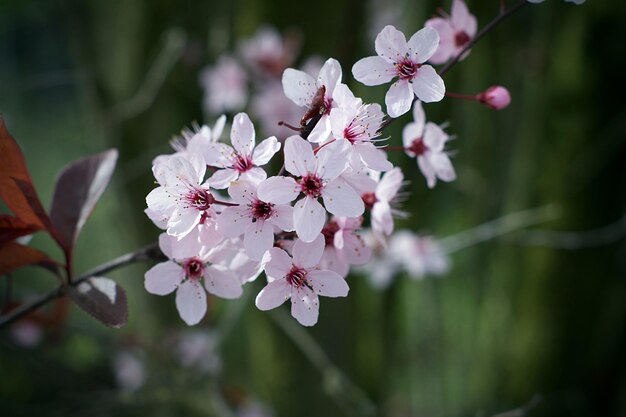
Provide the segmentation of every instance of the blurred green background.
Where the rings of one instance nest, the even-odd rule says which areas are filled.
[[[245,406],[260,402],[276,416],[382,415],[387,416],[489,416],[520,407],[540,397],[529,416],[626,416],[626,245],[623,218],[626,206],[626,83],[626,2],[589,0],[582,7],[554,0],[528,6],[485,38],[445,79],[449,91],[475,94],[496,83],[509,87],[514,101],[508,109],[497,113],[474,103],[448,100],[425,107],[430,121],[448,122],[457,139],[450,143],[459,180],[428,190],[413,161],[393,155],[411,181],[411,197],[403,207],[413,215],[398,226],[446,237],[508,213],[553,204],[560,214],[554,220],[454,253],[452,271],[444,277],[418,281],[401,276],[385,291],[374,290],[363,276],[350,276],[351,293],[347,299],[323,299],[319,324],[292,338],[285,335],[279,316],[257,311],[253,300],[263,283],[247,285],[245,299],[232,302],[213,300],[208,316],[196,330],[222,339],[217,352],[202,354],[220,356],[221,370],[182,366],[175,341],[185,329],[175,310],[173,297],[156,297],[143,290],[143,274],[150,265],[140,264],[107,274],[127,289],[130,312],[129,324],[121,330],[109,330],[74,307],[61,328],[45,329],[44,339],[31,349],[17,344],[11,329],[0,333],[0,414],[4,416],[193,416],[243,414]],[[373,54],[373,33],[389,22],[411,35],[440,7],[449,10],[450,2],[407,0],[232,1],[102,0],[68,1],[4,0],[0,4],[0,111],[22,148],[43,202],[50,202],[55,172],[73,159],[113,147],[120,149],[120,161],[112,182],[83,231],[75,254],[79,272],[154,241],[159,232],[144,215],[145,195],[154,187],[150,161],[158,154],[169,152],[167,140],[193,121],[214,122],[203,117],[198,72],[263,24],[300,29],[304,40],[300,61],[312,54],[339,59],[344,69],[344,78],[365,100],[381,102],[387,87],[365,88],[353,82],[349,70],[356,59]],[[55,279],[38,269],[28,268],[0,281],[0,293],[19,301],[55,287]],[[143,367],[143,385],[120,390],[114,370],[121,351],[132,355],[131,366]],[[498,12],[498,1],[468,1],[483,26]],[[60,257],[50,238],[37,234],[32,245]],[[408,114],[388,129],[393,144],[399,144],[401,127],[411,119]],[[161,55],[162,74],[149,72]],[[130,101],[140,90],[149,92]]]

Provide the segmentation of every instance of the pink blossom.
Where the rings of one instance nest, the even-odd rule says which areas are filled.
[[[372,228],[376,234],[389,236],[393,232],[394,226],[393,216],[405,216],[405,213],[401,212],[393,207],[394,201],[396,200],[404,179],[401,169],[396,167],[385,174],[376,184],[374,190],[365,192],[361,195],[367,208],[371,209],[371,222]]]
[[[268,285],[256,296],[256,306],[261,310],[269,310],[277,307],[291,297],[291,314],[301,324],[305,326],[312,326],[317,322],[319,311],[318,295],[330,297],[342,297],[347,296],[349,289],[345,280],[336,272],[318,268],[324,249],[324,237],[320,234],[308,244],[298,239],[293,248],[293,258],[280,248],[272,248],[266,255],[265,271],[268,278]]]
[[[278,205],[260,200],[257,196],[257,185],[248,181],[234,181],[230,186],[228,191],[233,201],[240,205],[232,207],[226,207],[218,218],[218,225],[219,231],[228,237],[237,237],[243,234],[245,251],[248,257],[254,260],[261,260],[265,252],[274,246],[274,226],[284,231],[293,231],[293,207],[286,205]]]
[[[318,75],[317,79],[302,71],[291,68],[286,69],[282,78],[282,82],[285,95],[298,106],[308,108],[315,104],[319,107],[315,109],[316,115],[311,115],[311,117],[318,115],[320,116],[319,120],[309,135],[308,140],[315,143],[320,143],[325,141],[329,138],[331,131],[329,116],[331,110],[334,106],[333,97],[334,90],[341,81],[342,75],[342,70],[339,62],[331,58],[325,62]],[[315,98],[319,103],[314,103]]]
[[[281,146],[276,137],[270,137],[262,141],[259,145],[255,147],[255,128],[246,113],[240,113],[235,116],[231,130],[231,142],[233,147],[220,143],[211,143],[204,147],[203,152],[204,159],[207,165],[219,168],[206,182],[214,188],[220,189],[227,188],[230,183],[240,178],[249,181],[258,182],[266,178],[267,174],[260,166],[267,164]]]
[[[394,234],[390,241],[389,250],[396,262],[399,262],[403,267],[413,278],[418,279],[422,278],[427,275],[443,275],[450,269],[450,262],[448,257],[444,250],[436,239],[430,236],[421,236],[407,230],[403,230]]]
[[[449,182],[456,179],[456,174],[448,155],[444,149],[445,143],[449,140],[449,136],[445,133],[441,127],[431,122],[426,123],[425,115],[420,102],[416,102],[413,109],[414,122],[407,124],[403,130],[403,144],[407,155],[417,158],[417,162],[420,169],[427,180],[427,184],[429,188],[434,188],[438,177],[441,181]]]
[[[380,132],[384,118],[384,114],[379,104],[364,104],[361,99],[356,97],[345,84],[340,84],[335,88],[334,99],[337,106],[330,111],[330,121],[333,137],[345,139],[352,144],[352,152],[357,154],[366,166],[376,171],[386,171],[394,167],[387,159],[386,154],[374,147],[374,140],[380,136]]]
[[[438,49],[429,61],[434,64],[440,64],[444,63],[460,54],[476,34],[477,28],[477,20],[469,11],[463,0],[453,0],[451,15],[443,18],[438,17],[430,19],[424,25],[436,29],[440,37],[440,43]],[[463,59],[468,55],[469,51],[460,58]]]
[[[439,36],[436,30],[429,27],[423,28],[414,34],[407,43],[404,34],[389,24],[378,35],[375,42],[375,48],[378,55],[364,58],[355,63],[352,70],[355,79],[368,86],[384,84],[396,77],[399,77],[391,86],[386,95],[385,100],[388,114],[392,117],[398,117],[409,111],[414,96],[425,102],[436,102],[443,99],[445,92],[445,86],[443,80],[431,66],[424,64],[435,52],[439,44]]]
[[[331,270],[336,272],[343,277],[348,276],[350,265],[363,265],[370,261],[371,255],[371,250],[365,243],[363,239],[357,232],[361,227],[362,223],[362,218],[342,218],[334,217],[323,227],[322,234],[325,239],[325,244],[324,253],[320,264],[322,268]]]
[[[206,183],[202,184],[206,168],[204,164],[192,164],[185,158],[174,154],[172,157],[155,163],[153,167],[153,173],[160,186],[150,192],[146,198],[150,217],[155,219],[158,224],[164,225],[168,234],[174,236],[183,237],[191,232],[204,219],[212,219],[216,215],[212,207],[215,199],[211,193],[209,187]]]
[[[225,267],[217,264],[211,264],[214,251],[206,250],[193,257],[182,259],[173,258],[172,248],[175,244],[172,237],[162,234],[159,240],[161,250],[170,260],[156,265],[145,273],[145,289],[150,293],[158,295],[166,295],[176,291],[176,305],[181,318],[189,325],[195,325],[204,317],[207,308],[206,291],[220,297],[230,299],[238,298],[242,293],[241,283],[234,274]],[[203,289],[201,281],[205,281]]]
[[[505,108],[511,103],[511,98],[509,92],[505,87],[499,86],[492,86],[482,93],[477,96],[478,101],[482,103],[495,110],[500,110]]]
[[[205,93],[204,100],[204,107],[207,112],[211,114],[218,114],[224,112],[236,111],[243,108],[246,103],[247,97],[247,75],[241,66],[232,56],[224,55],[219,58],[215,66],[203,70],[200,76],[200,83],[203,87]]]
[[[279,78],[285,69],[293,63],[300,48],[300,39],[295,33],[288,33],[283,37],[274,27],[266,26],[258,29],[252,37],[239,45],[239,49],[244,60],[247,65],[253,72],[265,77]]]
[[[278,176],[269,178],[259,185],[257,192],[259,198],[263,201],[279,204],[286,204],[294,200],[302,193],[305,196],[296,202],[294,208],[294,225],[298,237],[305,242],[311,242],[319,235],[326,221],[326,211],[341,217],[358,217],[364,212],[364,206],[362,200],[352,187],[339,177],[346,168],[347,156],[350,150],[350,143],[342,139],[323,146],[316,155],[311,148],[311,144],[298,136],[291,136],[286,140],[284,149],[285,169],[296,178]],[[326,210],[317,200],[322,197]]]

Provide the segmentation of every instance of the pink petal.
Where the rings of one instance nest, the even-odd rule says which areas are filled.
[[[176,293],[176,305],[181,318],[190,326],[198,323],[204,316],[207,310],[206,293],[198,281],[195,281],[188,279],[179,286]]]
[[[418,71],[412,81],[412,88],[419,100],[427,103],[432,102],[437,102],[442,100],[445,94],[445,86],[442,78],[437,73],[431,65],[423,65]]]
[[[316,143],[321,143],[326,141],[330,138],[332,130],[329,116],[325,114],[320,119],[313,129],[309,135],[307,139],[309,142]]]
[[[146,291],[152,294],[159,295],[167,295],[174,291],[182,281],[184,277],[184,270],[177,264],[171,261],[167,261],[156,265],[146,272],[144,284]]]
[[[252,218],[247,207],[226,207],[217,218],[217,226],[220,233],[227,237],[232,238],[239,236],[244,233],[248,225],[252,224]]]
[[[172,212],[175,208],[175,200],[178,194],[178,190],[172,187],[159,186],[151,191],[146,197],[146,202],[149,209],[156,215],[169,215],[166,217],[170,217]]]
[[[434,168],[430,163],[428,159],[423,156],[417,156],[417,162],[419,167],[422,173],[425,177],[427,181],[427,186],[430,188],[434,188],[436,181],[436,174]]]
[[[317,322],[319,313],[319,303],[317,295],[307,288],[305,289],[300,288],[296,291],[292,291],[291,297],[292,301],[291,315],[303,326],[312,326]]]
[[[263,260],[266,262],[264,269],[269,281],[279,280],[283,280],[284,278],[291,269],[293,265],[292,258],[284,250],[274,247],[266,253]]]
[[[293,263],[298,266],[304,268],[312,268],[318,265],[323,254],[325,245],[325,241],[324,237],[320,232],[314,240],[308,243],[298,239],[295,243],[293,249]]]
[[[255,145],[255,130],[253,125],[246,113],[238,113],[234,118],[231,130],[231,141],[233,146],[241,156],[251,156]]]
[[[371,220],[372,218],[372,228],[376,231],[384,233],[385,235],[389,235],[392,233],[394,225],[390,205],[385,201],[380,201],[376,203],[372,209]]]
[[[445,143],[448,140],[449,136],[445,133],[441,127],[429,121],[426,125],[423,139],[424,143],[431,152],[440,152],[444,149]]]
[[[267,164],[270,160],[280,149],[281,145],[275,136],[273,136],[264,140],[255,148],[252,157],[253,164],[257,166],[261,166]]]
[[[191,232],[192,229],[197,226],[200,220],[202,212],[192,207],[187,208],[179,206],[174,211],[168,224],[167,234],[174,236],[182,237]]]
[[[347,296],[349,289],[347,282],[336,272],[328,270],[316,270],[308,272],[309,281],[317,294],[328,297],[343,297]]]
[[[347,162],[347,156],[351,149],[350,143],[344,139],[340,139],[321,148],[317,154],[317,164],[316,169],[317,175],[325,180],[331,180],[337,178],[345,170]]]
[[[359,143],[354,145],[354,150],[358,152],[362,160],[368,168],[373,170],[382,172],[387,171],[393,168],[393,165],[387,159],[387,154],[383,151],[377,148],[371,143]]]
[[[286,301],[291,295],[291,287],[284,278],[270,282],[257,295],[255,303],[258,309],[265,311],[278,307]]]
[[[331,213],[340,217],[356,217],[362,215],[364,211],[364,205],[360,195],[356,193],[352,187],[351,187],[341,179],[336,179],[327,184],[322,191],[322,196],[326,209]]]
[[[219,139],[222,133],[225,126],[226,121],[226,117],[225,115],[221,115],[217,120],[214,126],[212,130],[211,128],[211,138],[212,142],[217,142]]]
[[[420,131],[417,137],[422,137],[424,127],[426,122],[426,118],[424,110],[421,101],[415,101],[412,112],[413,118],[413,122],[416,124]]]
[[[402,184],[404,177],[401,168],[396,167],[385,174],[379,183],[376,189],[375,193],[378,200],[389,201],[395,197],[399,190]]]
[[[243,205],[249,204],[257,199],[256,189],[257,187],[254,183],[244,180],[237,181],[233,181],[229,186],[228,193],[234,202]]]
[[[267,221],[257,221],[257,222],[249,224],[245,231],[244,240],[244,245],[247,256],[251,259],[260,261],[265,253],[267,251],[273,247],[274,241],[274,236],[273,227],[271,223]]]
[[[452,24],[457,31],[464,31],[471,38],[473,38],[476,32],[477,27],[477,23],[476,19],[469,11],[466,4],[461,0],[454,0],[452,5],[451,16],[451,20]]]
[[[230,183],[238,179],[239,175],[238,171],[234,169],[227,168],[225,169],[221,169],[216,171],[206,182],[210,187],[217,189],[224,189],[229,187]]]
[[[243,292],[241,282],[233,272],[222,266],[213,265],[205,268],[204,273],[205,288],[210,293],[222,298],[229,299],[234,299],[240,297]]]
[[[370,248],[366,244],[362,237],[353,232],[353,233],[346,234],[344,241],[344,248],[342,251],[343,255],[351,265],[365,265],[371,260],[372,252]]]
[[[271,177],[265,180],[258,185],[257,192],[258,198],[263,201],[278,204],[287,204],[294,200],[300,193],[300,187],[293,178],[289,177],[275,176],[276,177]]]
[[[341,82],[342,74],[342,70],[340,65],[338,61],[330,57],[324,64],[320,71],[317,81],[317,85],[320,86],[324,85],[326,88],[326,96],[331,97],[336,86]]]
[[[284,151],[285,167],[287,171],[295,176],[301,177],[310,172],[314,172],[316,165],[316,159],[310,143],[298,136],[292,136],[286,139]]]
[[[437,50],[440,40],[439,34],[436,29],[427,26],[421,29],[412,36],[409,41],[408,44],[410,55],[413,61],[421,64],[429,60]]]
[[[422,138],[423,135],[424,125],[419,125],[416,123],[408,123],[403,129],[402,137],[403,141],[403,146],[406,148],[410,148],[414,140]],[[404,151],[410,156],[416,156],[407,149]],[[420,103],[417,99],[415,103]]]
[[[391,85],[385,97],[385,102],[387,107],[387,111],[390,117],[396,118],[404,114],[410,110],[414,94],[408,81],[399,79]],[[418,70],[418,75],[423,67]]]
[[[212,143],[204,148],[203,156],[207,165],[215,167],[223,168],[231,165],[231,161],[235,153],[234,149],[227,145],[220,143]]]
[[[166,215],[165,215],[161,212],[157,212],[149,208],[145,208],[144,212],[147,216],[158,228],[162,229],[166,229],[167,227],[167,222],[170,216]]]
[[[331,118],[332,116],[332,112],[338,109],[344,109],[342,110],[350,109],[350,111],[355,110],[357,106],[361,103],[360,99],[356,98],[353,93],[350,89],[346,84],[340,83],[335,89],[332,96],[333,101],[336,106],[331,111]],[[382,59],[379,56],[378,59]]]
[[[447,62],[451,57],[455,49],[455,31],[447,20],[440,18],[434,18],[429,20],[425,24],[425,26],[434,28],[439,33],[440,39],[439,46],[436,51],[428,61],[434,64],[441,64]]]
[[[173,236],[168,235],[165,233],[161,233],[158,239],[159,247],[162,252],[167,258],[171,259],[175,259],[173,252],[173,246],[177,238]]]
[[[276,205],[273,210],[274,210],[272,217],[268,219],[271,223],[279,228],[284,231],[294,231],[293,214],[293,207],[285,205]]]
[[[306,196],[297,202],[294,207],[294,224],[296,232],[299,238],[306,242],[312,242],[320,233],[326,221],[326,211],[318,201],[314,198]]]
[[[317,88],[315,79],[302,71],[297,70],[290,68],[288,68],[283,72],[282,83],[285,95],[298,106],[307,107],[311,104],[313,98],[317,91]]]
[[[447,154],[442,152],[431,155],[429,159],[431,164],[434,168],[437,175],[442,181],[449,182],[456,180],[456,174],[453,166]]]
[[[339,250],[334,247],[326,247],[320,264],[321,268],[328,270],[334,271],[342,277],[346,277],[348,275],[350,266],[348,262],[339,255]]]
[[[388,62],[383,58],[379,56],[370,56],[357,61],[352,68],[352,73],[355,79],[367,86],[373,86],[387,83],[391,81],[396,74],[395,68],[393,64]]]
[[[378,55],[384,58],[387,62],[392,63],[398,62],[405,57],[408,52],[408,46],[404,34],[391,25],[386,25],[377,36],[375,42],[375,49]]]
[[[250,182],[255,184],[259,183],[267,178],[267,173],[262,168],[258,167],[252,167],[240,175],[239,178]]]

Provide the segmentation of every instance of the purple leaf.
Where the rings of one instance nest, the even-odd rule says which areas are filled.
[[[64,168],[57,178],[50,213],[51,222],[62,238],[66,250],[71,251],[85,222],[93,210],[96,204],[109,182],[114,170],[118,155],[117,150],[113,149],[102,153],[79,159],[71,163]]]
[[[118,328],[124,326],[127,322],[128,316],[127,301],[125,292],[123,288],[113,281],[107,278],[97,277],[93,277],[75,286],[72,286],[67,289],[68,297],[83,310],[93,317],[109,327]]]

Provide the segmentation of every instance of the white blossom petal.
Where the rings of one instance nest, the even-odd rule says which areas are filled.
[[[323,254],[325,245],[325,241],[324,237],[321,233],[312,241],[307,243],[299,239],[296,241],[293,247],[293,263],[298,266],[304,268],[312,268],[318,265]]]
[[[203,149],[203,156],[205,161],[207,165],[215,167],[222,168],[231,166],[231,161],[235,153],[234,149],[232,147],[222,143],[212,143]]]
[[[393,164],[387,160],[387,154],[382,150],[377,148],[371,143],[365,142],[367,143],[358,143],[354,145],[354,150],[358,152],[362,160],[368,168],[377,171],[385,172],[393,168]]]
[[[313,270],[308,273],[309,282],[317,294],[328,297],[343,297],[347,296],[349,289],[347,282],[336,272],[328,270]]]
[[[292,291],[292,303],[291,314],[302,326],[311,326],[317,323],[319,312],[319,303],[317,295],[312,291],[307,288],[301,288],[296,291]]]
[[[320,71],[318,77],[317,82],[318,88],[323,84],[326,88],[326,96],[332,97],[334,89],[341,81],[342,75],[342,71],[340,63],[335,59],[329,58],[324,64]]]
[[[435,29],[427,26],[421,29],[412,36],[409,41],[408,44],[410,56],[413,61],[421,64],[429,60],[437,50],[440,42],[439,32]]]
[[[246,113],[238,113],[234,118],[232,127],[231,128],[231,141],[233,146],[238,153],[243,156],[251,156],[255,145],[255,130],[253,125]]]
[[[269,221],[257,221],[256,222],[249,224],[245,231],[244,240],[244,245],[247,256],[253,260],[261,260],[266,251],[272,248],[274,243],[274,238],[273,227]]]
[[[322,143],[326,141],[330,138],[332,131],[329,115],[324,114],[319,120],[307,138],[308,141],[314,143]]]
[[[311,104],[312,100],[318,90],[315,79],[302,71],[296,70],[288,67],[283,73],[282,80],[283,89],[286,96],[297,105],[303,107],[307,107]]]
[[[275,136],[271,136],[260,143],[254,150],[252,157],[252,162],[257,166],[261,166],[267,164],[271,159],[280,149],[281,145]]]
[[[364,211],[364,204],[361,198],[351,186],[341,179],[335,179],[326,185],[322,191],[322,196],[326,209],[331,213],[340,217],[356,217],[362,215]]]
[[[283,279],[291,269],[293,265],[292,258],[283,250],[279,248],[273,247],[265,255],[263,259],[265,263],[265,272],[268,278],[268,281],[279,280]]]
[[[431,65],[423,65],[417,72],[411,83],[413,90],[418,98],[420,100],[427,103],[441,101],[445,95],[445,86],[442,78],[437,73]]]
[[[316,164],[315,171],[320,178],[327,180],[331,180],[337,178],[345,170],[347,163],[347,156],[351,149],[350,143],[344,139],[340,139],[321,148],[316,155],[317,159]]]
[[[406,80],[399,79],[391,85],[385,97],[385,101],[389,117],[396,118],[404,114],[410,110],[414,95],[410,83]],[[422,70],[423,66],[418,72]]]
[[[207,308],[206,293],[204,289],[197,280],[188,279],[179,286],[176,292],[176,304],[179,314],[186,324],[191,326],[199,323],[206,313]]]
[[[272,217],[267,220],[279,228],[284,231],[294,231],[293,212],[293,207],[286,205],[274,205]]]
[[[257,199],[256,189],[256,185],[250,181],[242,180],[237,181],[233,181],[229,186],[228,193],[234,202],[241,205],[245,205],[249,204]]]
[[[276,204],[287,204],[294,200],[300,193],[300,187],[293,178],[289,177],[275,176],[276,177],[271,177],[258,184],[257,193],[259,199],[265,202],[270,202]]]
[[[317,238],[323,227],[326,220],[326,212],[324,208],[317,200],[318,199],[306,196],[294,204],[294,226],[297,234],[300,239],[306,242],[310,242]]]
[[[394,65],[383,58],[379,56],[370,56],[359,60],[352,66],[352,74],[356,80],[367,86],[372,86],[384,84],[389,82],[397,75]]]
[[[291,295],[291,287],[285,279],[278,279],[267,284],[257,295],[255,303],[258,309],[265,311],[278,307],[286,301]]]
[[[252,222],[252,218],[247,207],[226,207],[217,218],[217,226],[220,233],[227,237],[232,238],[239,236],[244,233],[247,228]]]
[[[239,174],[237,170],[228,168],[215,171],[214,174],[205,182],[211,187],[217,189],[223,189],[228,188],[232,181],[238,180]]]
[[[396,167],[385,174],[380,181],[376,189],[375,194],[378,200],[391,201],[395,197],[399,190],[402,184],[404,177],[401,168]]]
[[[378,55],[382,57],[390,63],[394,63],[398,62],[406,56],[408,52],[408,46],[404,34],[391,25],[386,25],[377,36],[375,40],[375,49]]]
[[[242,286],[240,281],[232,271],[223,266],[213,265],[204,268],[204,281],[206,290],[210,293],[219,297],[227,299],[234,299],[240,297],[243,292]]]
[[[312,149],[311,144],[300,137],[295,135],[285,139],[284,156],[285,169],[290,173],[296,176],[300,177],[304,176],[308,173],[314,171],[316,166],[316,159]]]
[[[149,293],[159,295],[166,295],[172,293],[182,281],[184,277],[184,270],[177,264],[171,261],[168,261],[157,264],[145,273],[145,279],[144,284],[145,288]]]

